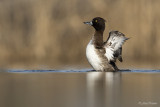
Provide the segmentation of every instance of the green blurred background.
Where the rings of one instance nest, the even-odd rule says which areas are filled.
[[[104,36],[104,40],[106,40],[109,31],[114,30],[118,30],[126,35],[126,36],[132,38],[124,44],[123,52],[123,56],[124,62],[117,65],[121,68],[144,69],[158,69],[160,64],[160,41],[159,43],[160,35],[160,11],[159,13],[160,5],[160,0],[1,0],[0,3],[0,68],[9,68],[40,69],[81,69],[90,67],[86,59],[85,52],[86,46],[94,33],[94,29],[90,27],[83,24],[84,21],[90,21],[94,17],[98,16],[103,17],[106,21],[106,28]]]

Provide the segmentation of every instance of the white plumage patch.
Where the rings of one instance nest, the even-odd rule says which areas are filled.
[[[118,49],[122,47],[123,43],[129,38],[124,37],[126,36],[111,35],[108,40],[106,44],[105,43],[106,54],[105,54],[108,59],[108,61],[110,61],[114,60],[114,54]]]
[[[89,62],[95,70],[101,70],[102,69],[101,65],[101,61],[99,57],[96,52],[96,50],[94,46],[91,42],[93,41],[91,40],[87,46],[86,51],[86,56]]]
[[[122,36],[124,37],[120,36],[114,36],[112,40],[111,38],[111,41],[110,41],[112,45],[111,46],[113,47],[114,51],[118,50],[121,46],[122,48],[122,46],[126,39],[126,37]]]
[[[113,48],[112,48],[108,46],[109,47],[104,48],[106,49],[105,57],[106,56],[109,62],[114,59],[114,55],[113,57],[114,52]]]

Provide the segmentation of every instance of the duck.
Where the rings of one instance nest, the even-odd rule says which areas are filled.
[[[103,36],[105,28],[105,19],[104,19],[100,17],[96,17],[91,20],[93,21],[88,21],[83,23],[92,26],[95,30],[94,34],[91,39],[86,48],[86,56],[88,60],[88,61],[93,68],[94,70],[102,72],[110,72],[119,71],[119,69],[116,64],[116,62],[117,58],[120,62],[123,62],[122,55],[122,46],[126,40],[130,39],[126,37],[124,37],[126,36],[122,33],[118,31],[110,31],[108,37],[106,41],[103,41]]]

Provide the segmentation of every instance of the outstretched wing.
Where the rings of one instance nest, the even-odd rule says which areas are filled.
[[[104,45],[105,49],[106,49],[106,53],[105,54],[108,59],[108,61],[112,61],[115,62],[117,58],[122,62],[122,46],[125,41],[129,39],[130,38],[124,37],[126,36],[122,33],[118,31],[111,31],[109,34],[109,36],[107,40]]]

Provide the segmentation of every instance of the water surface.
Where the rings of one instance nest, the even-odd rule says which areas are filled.
[[[8,72],[0,72],[0,107],[160,107],[160,91],[159,93],[160,87],[160,70],[136,70],[116,72],[91,72],[91,70],[74,70],[70,71],[60,70],[59,71],[55,70],[8,70]]]

